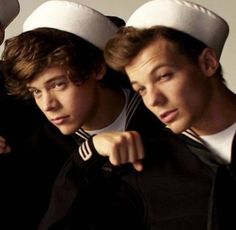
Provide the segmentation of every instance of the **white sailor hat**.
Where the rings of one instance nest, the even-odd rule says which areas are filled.
[[[18,14],[20,10],[20,8],[18,0],[0,0],[0,22],[4,30],[8,26]]]
[[[187,1],[181,0],[153,0],[146,3],[137,9],[130,17],[127,22],[126,26],[132,26],[138,28],[149,28],[157,25],[169,27],[186,33],[199,40],[209,47],[214,48],[219,58],[220,57],[224,44],[229,32],[229,27],[226,21],[222,18],[212,11],[198,4]]]
[[[103,50],[108,40],[116,34],[118,27],[113,23],[104,15],[97,11],[87,6],[78,3],[74,1],[51,0],[44,3],[34,10],[31,14],[25,21],[23,25],[23,30],[24,32],[43,27],[56,29],[72,33],[80,37],[89,42],[100,49]]]

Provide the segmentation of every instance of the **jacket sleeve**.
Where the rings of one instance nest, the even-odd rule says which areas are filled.
[[[92,179],[93,179],[94,175],[97,175],[98,172],[100,172],[105,169],[104,165],[108,162],[108,158],[106,157],[101,156],[96,150],[93,143],[93,139],[94,135],[93,135],[85,141],[78,147],[77,151],[75,151],[72,157],[74,164],[79,168],[82,173],[84,178],[88,181]]]
[[[84,195],[88,189],[88,187],[96,180],[103,177],[101,168],[107,159],[99,155],[96,151],[92,143],[92,137],[83,145],[90,146],[90,151],[93,153],[91,157],[85,161],[79,153],[79,148],[83,149],[84,147],[80,145],[72,154],[62,168],[60,172],[57,177],[52,189],[50,201],[48,209],[41,222],[39,226],[38,230],[44,230],[53,228],[57,229],[56,225],[60,225],[60,229],[66,229],[66,225],[68,224],[68,219],[73,208],[75,201],[78,202],[78,198],[83,199]]]

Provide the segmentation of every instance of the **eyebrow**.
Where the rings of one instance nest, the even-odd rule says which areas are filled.
[[[59,75],[55,76],[54,77],[46,81],[45,84],[48,84],[55,81],[59,80],[63,78],[64,78],[68,77],[64,74]]]
[[[55,77],[51,78],[43,83],[45,84],[43,85],[48,85],[53,82],[59,80],[63,78],[64,78],[68,77],[64,74],[60,74],[62,75],[53,76]],[[37,88],[28,84],[26,85],[27,89],[35,89]]]
[[[158,65],[153,67],[146,75],[153,75],[156,70],[164,67],[173,67],[173,65],[162,63],[164,64],[160,64]],[[138,83],[137,81],[131,81],[131,85],[135,84],[139,84]]]

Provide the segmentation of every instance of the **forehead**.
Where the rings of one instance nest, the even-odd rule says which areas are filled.
[[[36,75],[33,80],[28,83],[27,86],[30,87],[37,87],[41,85],[44,85],[48,83],[58,79],[67,77],[66,72],[67,71],[62,68],[58,67],[49,67],[51,68],[47,68],[41,72]]]
[[[156,63],[169,62],[173,62],[177,57],[178,59],[179,52],[176,44],[169,41],[163,38],[161,38],[152,42],[147,46],[140,51],[137,56],[133,59],[131,63],[130,63],[125,67],[125,71],[126,71],[128,75],[131,75],[143,70],[143,69],[152,64]]]

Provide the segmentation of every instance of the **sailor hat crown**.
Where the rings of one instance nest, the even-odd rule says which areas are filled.
[[[159,25],[169,27],[186,33],[206,44],[209,47],[214,48],[219,58],[220,57],[224,44],[229,32],[229,27],[226,21],[221,17],[212,11],[198,4],[183,0],[153,0],[144,4],[137,9],[130,17],[127,22],[126,26],[132,26],[138,28],[148,28]]]
[[[23,25],[23,30],[24,32],[43,27],[56,29],[72,33],[80,37],[89,42],[100,49],[103,50],[107,41],[115,35],[118,29],[116,25],[109,20],[109,18],[97,11],[87,6],[71,1],[52,0],[44,3],[34,10],[31,14],[25,21]]]

